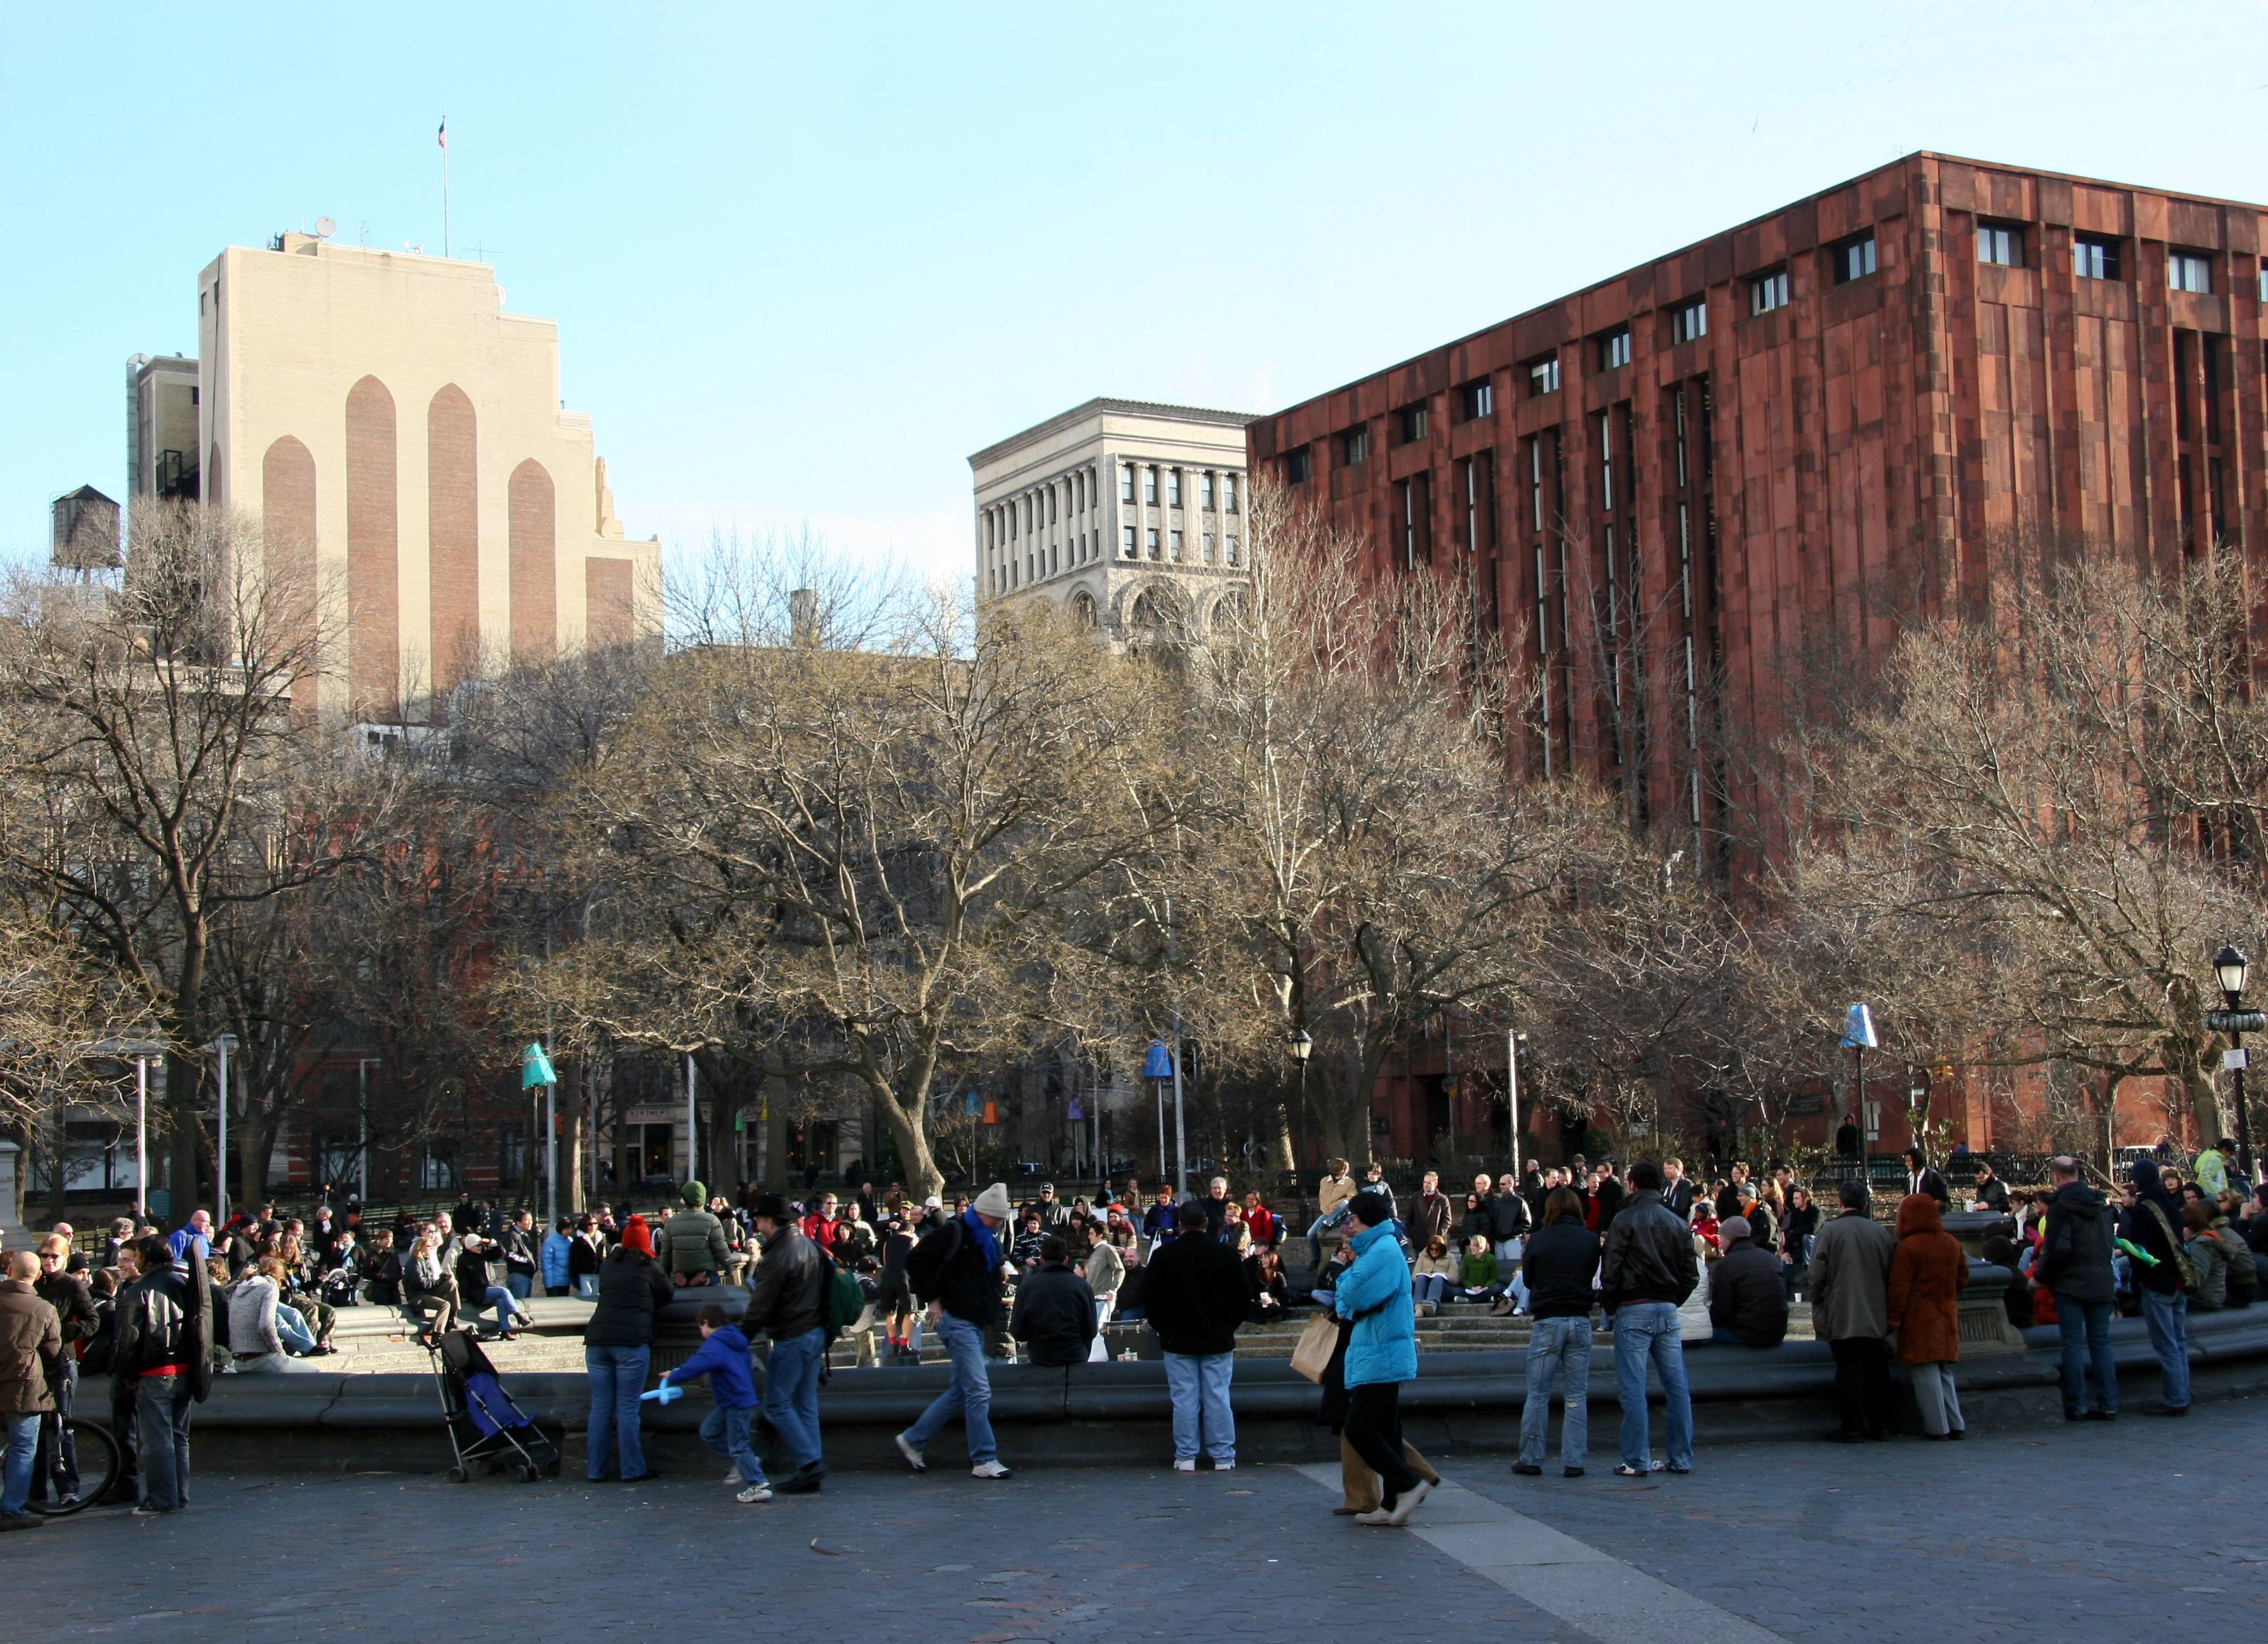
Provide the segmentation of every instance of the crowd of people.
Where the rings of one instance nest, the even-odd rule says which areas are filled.
[[[1530,1166],[1450,1194],[1432,1170],[1402,1205],[1375,1164],[1358,1181],[1344,1160],[1329,1161],[1306,1232],[1307,1267],[1286,1268],[1281,1248],[1296,1225],[1218,1176],[1190,1197],[1111,1183],[1066,1201],[1048,1183],[1019,1209],[1005,1187],[918,1202],[902,1187],[728,1198],[691,1181],[667,1211],[602,1205],[540,1232],[532,1214],[477,1203],[366,1231],[357,1205],[322,1205],[306,1221],[268,1206],[216,1225],[202,1209],[172,1233],[122,1218],[84,1250],[68,1224],[7,1257],[0,1288],[0,1412],[7,1438],[0,1530],[42,1522],[30,1506],[72,1499],[80,1485],[67,1426],[81,1375],[108,1374],[122,1466],[109,1499],[158,1515],[188,1505],[189,1412],[217,1375],[305,1373],[327,1354],[342,1307],[398,1305],[429,1342],[453,1328],[512,1340],[535,1294],[587,1298],[588,1477],[648,1478],[640,1427],[659,1317],[681,1290],[745,1284],[746,1307],[702,1306],[697,1352],[660,1377],[663,1398],[705,1381],[714,1406],[700,1428],[740,1502],[820,1490],[826,1474],[818,1401],[830,1345],[852,1320],[883,1334],[892,1362],[915,1362],[932,1336],[949,1365],[948,1384],[895,1443],[917,1471],[944,1427],[961,1422],[974,1476],[1007,1478],[990,1423],[990,1361],[1008,1356],[1061,1367],[1106,1358],[1105,1324],[1146,1319],[1165,1360],[1178,1470],[1236,1466],[1232,1381],[1238,1329],[1314,1309],[1335,1321],[1318,1419],[1341,1435],[1344,1514],[1403,1524],[1440,1477],[1401,1434],[1397,1390],[1417,1375],[1416,1320],[1459,1303],[1531,1318],[1518,1475],[1541,1473],[1557,1402],[1563,1474],[1586,1471],[1590,1357],[1602,1332],[1611,1338],[1621,1419],[1617,1475],[1684,1474],[1694,1465],[1688,1349],[1773,1349],[1786,1338],[1791,1299],[1803,1295],[1836,1364],[1837,1441],[1883,1441],[1896,1433],[1890,1360],[1906,1368],[1922,1436],[1957,1441],[1966,1432],[1955,1378],[1968,1257],[1943,1225],[1955,1197],[1943,1175],[1914,1153],[1893,1226],[1875,1219],[1867,1183],[1847,1171],[1829,1216],[1784,1165],[1697,1182],[1677,1160]],[[2120,1405],[2108,1325],[2120,1314],[2142,1317],[2161,1370],[2156,1415],[2188,1412],[2188,1315],[2252,1305],[2268,1241],[2268,1189],[2233,1180],[2223,1145],[2200,1154],[2186,1177],[2150,1159],[2133,1163],[2114,1204],[2058,1157],[2048,1189],[2012,1191],[1984,1160],[1967,1162],[1962,1206],[2007,1217],[1984,1254],[2015,1276],[2004,1298],[2012,1325],[2057,1324],[2066,1419],[2112,1421]],[[753,1447],[760,1414],[790,1467],[771,1481]],[[1654,1456],[1646,1404],[1650,1380],[1663,1392],[1668,1443]],[[1691,1341],[1680,1310],[1705,1301],[1709,1333]]]

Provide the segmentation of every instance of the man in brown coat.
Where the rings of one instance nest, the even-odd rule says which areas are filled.
[[[45,1523],[26,1512],[41,1415],[54,1408],[51,1388],[62,1351],[61,1327],[55,1309],[40,1298],[33,1282],[40,1273],[38,1257],[31,1250],[18,1250],[7,1257],[5,1279],[0,1279],[0,1428],[5,1434],[4,1474],[0,1476],[0,1531],[26,1529]]]

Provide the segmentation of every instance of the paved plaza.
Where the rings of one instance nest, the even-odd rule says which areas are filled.
[[[1335,1469],[1251,1466],[1227,1475],[1036,1468],[988,1485],[950,1466],[950,1434],[930,1475],[838,1474],[821,1494],[740,1508],[708,1474],[626,1486],[367,1475],[330,1480],[203,1476],[189,1515],[148,1522],[100,1511],[9,1541],[12,1633],[26,1639],[159,1635],[173,1643],[247,1637],[264,1625],[392,1640],[476,1626],[522,1639],[711,1639],[762,1628],[802,1636],[985,1640],[1466,1636],[1479,1626],[1508,1641],[1650,1637],[1745,1644],[1768,1637],[1984,1640],[2197,1632],[2259,1620],[2268,1590],[2268,1549],[2246,1536],[2194,1531],[2252,1522],[2245,1462],[2268,1441],[2268,1400],[2202,1404],[2189,1420],[1975,1434],[1967,1444],[1705,1446],[1690,1478],[1633,1483],[1611,1477],[1612,1453],[1594,1450],[1586,1479],[1514,1479],[1502,1456],[1446,1460],[1448,1489],[1423,1510],[1415,1533],[1365,1529],[1333,1516]]]

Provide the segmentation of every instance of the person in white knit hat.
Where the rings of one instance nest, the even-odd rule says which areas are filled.
[[[896,1435],[895,1445],[914,1471],[926,1471],[924,1446],[958,1414],[963,1420],[974,1477],[990,1479],[1009,1478],[1011,1471],[999,1462],[989,1416],[990,1394],[984,1348],[986,1335],[1005,1318],[1002,1283],[1006,1272],[998,1231],[1013,1213],[1005,1184],[995,1183],[982,1192],[969,1209],[924,1236],[907,1261],[907,1278],[917,1297],[926,1304],[928,1320],[950,1354],[952,1375],[947,1386],[911,1427]]]

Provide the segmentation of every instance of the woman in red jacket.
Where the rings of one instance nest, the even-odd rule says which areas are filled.
[[[1934,1439],[1956,1440],[1965,1437],[1965,1423],[1955,1388],[1954,1367],[1958,1359],[1958,1299],[1968,1280],[1968,1259],[1959,1242],[1943,1230],[1940,1211],[1933,1196],[1916,1192],[1903,1200],[1896,1222],[1898,1239],[1889,1275],[1887,1323],[1897,1338],[1900,1361],[1908,1367],[1925,1433]]]

